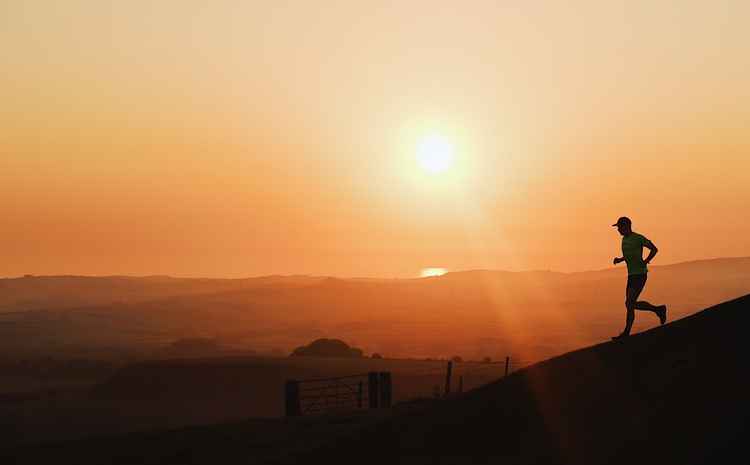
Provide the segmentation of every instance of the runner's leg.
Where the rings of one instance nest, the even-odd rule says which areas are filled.
[[[661,308],[660,306],[656,306],[646,301],[637,301],[635,304],[635,309],[639,310],[650,311],[651,311],[658,314]]]
[[[626,289],[626,308],[627,312],[626,319],[626,327],[623,334],[629,334],[631,330],[634,321],[636,304],[637,304],[639,295],[640,295],[645,285],[647,279],[647,275],[637,275],[633,276],[628,276],[628,279]]]
[[[635,309],[645,311],[650,311],[654,313],[660,320],[660,324],[664,324],[666,320],[666,305],[661,305],[657,306],[650,303],[646,301],[636,301],[634,307]],[[639,296],[645,286],[646,280],[644,280],[639,294]]]
[[[640,290],[636,287],[632,287],[628,286],[626,289],[626,326],[622,334],[629,335],[634,321],[635,313],[635,306]]]

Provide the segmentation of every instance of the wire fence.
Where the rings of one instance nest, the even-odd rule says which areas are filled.
[[[390,372],[368,372],[368,373],[326,378],[287,381],[285,394],[286,402],[286,415],[291,416],[348,411],[366,408],[375,408],[390,407],[392,402],[392,385]]]
[[[460,373],[467,375],[480,372],[488,372],[497,371],[504,375],[506,360],[490,361],[463,361],[455,360],[442,360],[438,366],[420,370],[404,372],[406,376],[417,376],[432,375],[445,372],[446,363],[449,361],[453,362],[454,370],[460,370]],[[536,362],[535,360],[515,358],[508,356],[508,369],[509,373],[522,369]]]
[[[505,360],[488,362],[475,362],[449,361],[448,364],[452,365],[451,370],[451,379],[447,381],[445,390],[442,395],[450,394],[452,392],[459,392],[488,383],[513,373],[536,362],[508,356]],[[451,384],[455,383],[455,389]]]
[[[302,414],[310,414],[345,410],[360,409],[369,402],[369,396],[365,387],[368,373],[334,378],[306,380],[300,384],[300,396]]]
[[[399,402],[428,397],[443,398],[472,389],[499,379],[534,363],[534,360],[509,357],[498,361],[469,361],[453,360],[440,362],[436,360],[432,367],[414,370],[400,370],[394,373],[388,372],[372,372],[334,377],[286,381],[286,416],[294,416],[390,407],[393,401]]]

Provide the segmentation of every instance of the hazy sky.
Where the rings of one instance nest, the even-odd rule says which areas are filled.
[[[718,256],[750,256],[750,1],[560,1],[265,1],[63,1],[0,0],[0,274],[169,274],[187,276],[241,276],[300,273],[351,276],[415,276],[425,267],[577,270],[607,267],[619,250],[619,236],[611,225],[621,214],[633,217],[635,229],[652,239],[662,250],[655,264]],[[419,147],[428,137],[438,137],[452,149],[453,165],[436,174],[419,165]]]

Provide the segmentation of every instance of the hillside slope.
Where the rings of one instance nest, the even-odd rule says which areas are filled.
[[[490,457],[502,459],[496,463],[690,463],[719,462],[733,453],[742,454],[745,446],[739,442],[744,437],[750,416],[748,354],[746,334],[750,311],[750,295],[711,308],[679,321],[635,336],[623,343],[607,343],[569,353],[541,363],[417,416],[397,416],[360,437],[315,453],[315,459],[335,453],[344,462],[346,454],[352,460],[364,450],[371,450],[364,462],[371,463],[398,455],[406,463],[435,463],[450,457],[473,456],[471,463],[482,462]],[[372,447],[374,442],[388,447]]]
[[[745,451],[741,443],[750,414],[747,392],[750,387],[745,333],[750,313],[750,295],[710,308],[692,316],[637,335],[622,343],[610,342],[568,353],[538,364],[453,399],[416,408],[399,408],[374,415],[299,418],[292,421],[269,421],[260,426],[252,422],[72,442],[8,451],[12,459],[37,462],[54,459],[55,463],[341,463],[568,463],[572,464],[627,463],[719,463]]]

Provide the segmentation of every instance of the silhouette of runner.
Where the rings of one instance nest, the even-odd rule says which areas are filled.
[[[632,230],[632,221],[626,217],[620,217],[613,226],[617,226],[618,231],[622,236],[622,249],[623,257],[615,257],[612,263],[616,265],[625,260],[628,271],[628,276],[626,288],[626,321],[625,328],[621,334],[611,338],[615,340],[620,340],[629,336],[634,321],[635,309],[654,312],[659,318],[661,325],[665,323],[667,315],[667,309],[666,305],[655,306],[648,302],[637,300],[647,282],[647,266],[657,253],[658,249],[650,240]],[[649,248],[649,254],[644,261],[643,257],[643,247]]]

